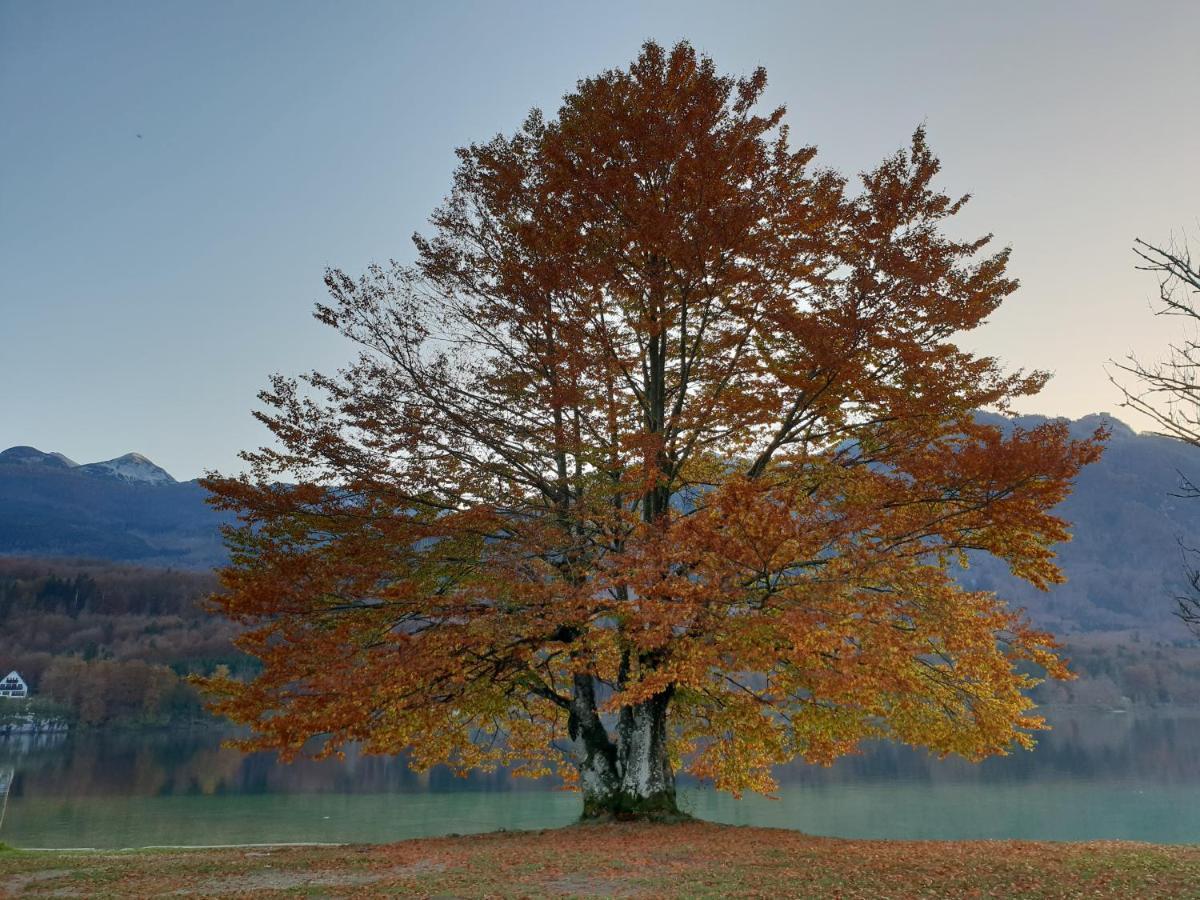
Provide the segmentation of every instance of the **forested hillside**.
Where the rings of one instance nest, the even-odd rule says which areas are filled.
[[[184,677],[191,673],[210,673],[221,665],[236,673],[250,673],[256,664],[232,648],[236,626],[205,611],[202,600],[218,586],[213,574],[65,560],[0,559],[0,673],[16,669],[26,677],[36,695],[62,707],[85,725],[164,724],[205,719],[200,697]],[[1144,629],[1066,634],[1067,650],[1079,680],[1043,684],[1033,695],[1041,703],[1107,708],[1127,708],[1172,705],[1200,707],[1200,648],[1180,626],[1173,640],[1154,636],[1176,627],[1163,603],[1147,603]]]
[[[211,569],[224,559],[216,515],[205,503],[201,487],[150,474],[154,481],[130,479],[118,461],[78,467],[51,454],[22,448],[0,455],[0,674],[18,668],[39,694],[65,705],[82,721],[93,724],[136,721],[162,722],[201,715],[199,697],[182,676],[223,666],[245,672],[252,663],[231,647],[234,625],[205,611],[200,602],[218,586]],[[1090,416],[1072,423],[1072,431],[1081,438],[1103,424],[1113,431],[1103,460],[1085,469],[1059,513],[1071,522],[1075,540],[1057,548],[1068,582],[1043,593],[1012,577],[993,559],[976,558],[959,576],[972,587],[994,590],[1028,611],[1034,621],[1066,639],[1080,681],[1042,686],[1036,695],[1045,702],[1109,706],[1171,704],[1200,705],[1200,647],[1172,613],[1185,570],[1178,541],[1200,544],[1200,501],[1177,497],[1181,474],[1200,482],[1200,450],[1173,439],[1138,434],[1108,416]],[[1038,424],[1040,416],[1011,421],[993,417],[1002,426]]]
[[[217,587],[214,574],[65,560],[0,559],[0,670],[18,669],[37,695],[63,705],[82,722],[95,725],[119,722],[162,722],[202,716],[200,701],[194,688],[183,680],[188,673],[208,673],[221,664],[238,672],[250,663],[230,646],[235,630],[230,622],[208,614],[200,604]]]

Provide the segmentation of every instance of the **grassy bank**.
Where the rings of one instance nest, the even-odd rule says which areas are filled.
[[[232,848],[87,852],[0,851],[0,896],[217,896],[228,895],[515,897],[972,897],[1200,897],[1200,847],[1174,847],[1121,842],[1063,844],[1019,842],[895,842],[824,839],[783,830],[729,827],[699,822],[666,826],[618,825],[575,827],[558,830],[416,840],[381,846]]]

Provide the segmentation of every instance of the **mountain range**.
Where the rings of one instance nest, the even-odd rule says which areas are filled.
[[[79,465],[62,453],[41,451],[29,446],[15,446],[0,453],[0,554],[78,557],[200,569],[218,566],[227,559],[219,531],[220,516],[205,503],[206,492],[196,481],[178,482],[169,473],[141,454],[131,453],[109,460]]]
[[[81,474],[111,478],[130,483],[165,484],[176,484],[176,480],[167,472],[139,453],[131,453],[109,460],[81,465],[61,453],[56,452],[46,453],[29,446],[14,446],[0,453],[0,465],[23,465],[37,470],[42,468],[59,469],[75,469]]]
[[[1070,497],[1056,511],[1072,524],[1073,540],[1056,548],[1067,582],[1044,593],[1011,576],[1002,561],[977,555],[957,577],[970,588],[995,590],[1013,604],[1027,608],[1034,622],[1062,635],[1082,632],[1139,630],[1165,640],[1185,640],[1189,635],[1171,613],[1185,580],[1185,560],[1180,544],[1200,545],[1200,500],[1178,496],[1182,476],[1200,485],[1200,449],[1171,438],[1138,433],[1108,414],[1095,414],[1068,423],[1073,436],[1086,437],[1103,424],[1112,432],[1103,459],[1083,470]],[[21,446],[0,452],[0,555],[79,557],[202,570],[222,564],[227,559],[218,530],[223,517],[205,503],[205,491],[194,481],[178,482],[166,471],[136,452],[102,462],[78,465],[64,455]],[[1004,428],[1033,427],[1047,418],[1031,415],[1012,419],[981,413],[983,418]]]

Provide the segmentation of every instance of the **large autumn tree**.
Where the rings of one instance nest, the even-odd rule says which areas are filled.
[[[409,753],[414,765],[513,766],[528,774],[557,769],[582,787],[585,816],[676,814],[675,773],[682,768],[729,791],[771,789],[771,766],[798,757],[824,763],[872,738],[889,738],[975,759],[1026,744],[1040,723],[1024,693],[1037,671],[1066,674],[1052,642],[990,593],[963,590],[948,571],[971,551],[994,553],[1039,587],[1060,580],[1050,547],[1069,533],[1051,512],[1099,444],[1070,441],[1059,423],[1004,435],[972,415],[1039,391],[1046,375],[1013,373],[956,347],[954,335],[977,327],[1017,285],[1004,274],[1009,253],[950,236],[945,226],[966,201],[941,194],[924,133],[855,183],[813,164],[815,149],[791,146],[782,108],[759,110],[766,74],[726,78],[686,43],[668,50],[649,42],[630,66],[581,81],[552,120],[533,112],[517,133],[460,150],[452,191],[417,241],[415,263],[372,267],[359,279],[331,270],[316,316],[358,346],[358,357],[339,373],[274,378],[259,415],[278,441],[248,455],[249,476],[208,479],[219,505],[241,514],[218,606],[249,628],[240,645],[264,663],[254,681],[212,680],[216,709],[257,732],[247,745],[294,755],[320,735],[327,754],[355,741],[370,753]]]

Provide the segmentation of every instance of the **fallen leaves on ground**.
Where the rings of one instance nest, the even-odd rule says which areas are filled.
[[[1200,846],[1164,846],[1130,842],[1050,843],[991,841],[955,842],[862,841],[812,837],[797,832],[696,822],[670,825],[622,824],[581,826],[538,832],[511,832],[415,840],[376,846],[241,848],[89,852],[0,852],[0,896],[159,897],[269,896],[274,895],[458,897],[465,898],[610,897],[906,898],[931,897],[1073,898],[1078,897],[1200,897]]]

